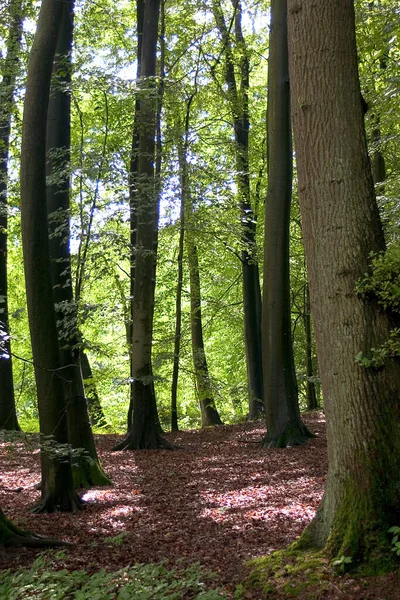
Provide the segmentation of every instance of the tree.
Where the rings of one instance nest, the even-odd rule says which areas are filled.
[[[367,356],[388,339],[392,320],[391,315],[377,304],[374,294],[356,295],[355,284],[368,270],[371,253],[383,252],[385,247],[367,150],[358,77],[354,6],[350,0],[303,2],[288,0],[289,54],[293,120],[303,232],[309,277],[310,293],[327,424],[329,468],[325,494],[315,518],[300,539],[299,545],[325,547],[331,556],[348,557],[353,565],[362,562],[370,563],[371,568],[382,568],[391,563],[387,529],[397,523],[400,505],[399,494],[400,424],[399,417],[400,365],[396,359],[389,359],[379,368],[369,361],[365,367],[354,359],[361,352]]]
[[[132,364],[131,368],[132,384],[132,423],[126,439],[114,449],[136,449],[172,447],[167,441],[160,436],[156,422],[154,381],[151,357],[154,307],[156,246],[158,221],[158,188],[155,171],[155,141],[158,91],[155,84],[158,28],[160,5],[159,0],[146,0],[144,8],[142,49],[141,54],[141,91],[138,128],[138,140],[137,193],[136,200],[137,222],[132,331]]]
[[[60,358],[51,277],[46,198],[46,126],[53,61],[65,2],[49,0],[43,0],[29,60],[23,119],[21,157],[21,214],[23,247],[28,314],[39,409],[40,429],[42,436],[41,464],[42,470],[41,502],[37,511],[74,511],[80,507],[80,501],[74,489],[68,446],[67,423],[63,380],[60,376],[61,362]]]
[[[214,395],[210,379],[203,337],[203,329],[201,307],[201,295],[200,272],[198,254],[193,232],[194,216],[193,203],[191,198],[187,156],[189,136],[190,110],[194,95],[190,95],[186,102],[185,123],[183,138],[179,140],[178,145],[179,177],[180,177],[181,197],[185,222],[187,229],[185,238],[187,251],[190,285],[190,318],[193,362],[196,385],[196,390],[200,406],[203,427],[222,424],[218,411],[215,405]]]
[[[74,483],[76,488],[85,488],[95,485],[109,485],[110,481],[103,471],[98,458],[89,419],[80,362],[81,337],[78,329],[77,314],[77,307],[73,297],[70,250],[69,251],[70,235],[69,213],[70,209],[70,116],[71,58],[73,37],[74,1],[65,3],[60,26],[53,69],[53,85],[51,90],[47,114],[46,141],[47,159],[46,170],[48,183],[46,196],[50,235],[49,244],[53,290],[53,297],[55,304],[62,369],[60,375],[64,382],[65,397],[67,408],[68,430],[68,440],[72,447],[81,449],[82,454],[74,458],[73,467]]]
[[[292,188],[292,138],[290,116],[290,99],[287,42],[286,1],[271,0],[271,27],[269,49],[267,132],[268,184],[265,217],[263,308],[263,319],[262,323],[263,343],[264,401],[267,429],[267,435],[263,441],[264,446],[286,447],[304,443],[312,436],[301,420],[298,399],[298,392],[293,354],[290,301],[289,260],[289,229]]]
[[[239,0],[233,0],[234,16],[235,45],[239,58],[238,78],[235,73],[236,67],[233,49],[231,44],[230,35],[219,0],[213,0],[212,9],[222,39],[225,56],[225,80],[227,88],[227,98],[231,111],[235,140],[236,175],[240,210],[242,250],[241,254],[243,285],[244,328],[247,372],[250,396],[249,401],[249,417],[254,420],[263,412],[263,373],[261,327],[261,295],[257,257],[256,230],[256,217],[251,202],[249,156],[249,134],[250,124],[249,105],[250,65],[248,52],[242,30],[242,8]]]
[[[7,42],[7,53],[1,70],[2,80],[0,87],[0,316],[0,429],[20,430],[16,414],[9,323],[8,296],[7,257],[7,230],[8,224],[7,211],[8,165],[11,125],[17,76],[20,62],[19,58],[23,23],[23,9],[22,0],[13,0],[9,6],[9,30]]]

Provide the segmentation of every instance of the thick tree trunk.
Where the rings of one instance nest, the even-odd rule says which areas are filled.
[[[80,365],[80,337],[77,321],[77,308],[73,296],[70,252],[69,248],[70,232],[69,216],[70,200],[70,105],[71,57],[73,38],[74,2],[64,4],[53,68],[53,84],[50,96],[47,117],[47,132],[46,141],[47,159],[46,170],[48,183],[46,196],[49,225],[49,244],[53,290],[53,297],[55,304],[62,369],[59,376],[64,380],[64,385],[68,422],[68,440],[72,447],[80,450],[80,454],[74,457],[73,464],[74,483],[76,488],[86,488],[95,485],[109,485],[110,481],[105,474],[99,461],[90,424]]]
[[[11,126],[16,80],[20,62],[19,58],[23,24],[22,5],[22,0],[14,0],[10,2],[9,13],[9,30],[7,42],[6,55],[1,71],[2,79],[0,86],[0,429],[15,430],[20,430],[16,414],[14,390],[9,322],[8,298],[7,255],[7,232],[8,224],[7,211],[8,162]]]
[[[286,447],[305,443],[311,434],[301,420],[298,399],[298,391],[295,370],[292,340],[289,269],[289,230],[292,187],[292,150],[287,38],[286,0],[272,0],[268,71],[268,113],[267,117],[268,175],[268,189],[266,202],[265,221],[263,308],[263,357],[264,398],[267,433],[262,445],[266,447]]]
[[[156,404],[151,356],[154,307],[156,246],[158,219],[158,187],[154,169],[157,107],[157,89],[155,84],[158,26],[160,7],[160,0],[146,0],[144,7],[140,74],[141,88],[138,127],[138,150],[137,175],[130,183],[136,186],[134,205],[137,221],[133,300],[131,377],[132,377],[131,399],[132,417],[130,430],[126,439],[115,447],[115,449],[138,449],[172,447],[169,443],[160,436],[156,412]]]
[[[353,2],[346,0],[304,2],[297,0],[288,0],[289,45],[292,104],[302,224],[309,278],[310,294],[327,423],[329,467],[325,494],[316,517],[299,542],[327,548],[333,556],[349,556],[354,566],[359,562],[368,562],[371,569],[387,567],[392,556],[387,531],[391,525],[397,525],[400,506],[399,486],[400,440],[399,400],[400,396],[400,363],[393,358],[380,368],[366,368],[356,363],[355,356],[361,352],[367,354],[387,340],[391,324],[389,316],[378,306],[373,297],[358,297],[355,292],[356,281],[368,271],[370,253],[385,249],[367,150],[359,88]]]
[[[42,474],[42,499],[37,511],[73,511],[80,507],[80,503],[74,489],[68,445],[66,410],[63,382],[59,374],[61,367],[51,280],[46,197],[46,127],[52,68],[60,24],[65,3],[58,0],[43,0],[39,16],[37,28],[29,60],[22,130],[21,171],[21,221],[28,313],[37,391],[42,448],[41,454]]]
[[[240,0],[233,0],[234,15],[235,45],[239,59],[236,65],[229,32],[225,20],[220,0],[213,0],[212,10],[223,42],[226,62],[225,79],[228,90],[227,95],[232,116],[232,122],[235,139],[236,176],[240,211],[241,233],[243,249],[241,254],[244,319],[244,330],[246,361],[249,392],[249,419],[257,419],[264,411],[261,324],[261,293],[258,262],[257,261],[256,218],[251,203],[249,156],[249,132],[250,124],[248,100],[250,69],[247,49],[241,26],[242,10]],[[238,76],[235,72],[238,66]]]

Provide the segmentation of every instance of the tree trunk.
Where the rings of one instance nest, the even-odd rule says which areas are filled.
[[[47,159],[46,170],[48,183],[46,196],[49,225],[49,244],[52,280],[62,367],[60,374],[64,384],[68,423],[68,440],[72,447],[80,450],[80,454],[75,456],[72,464],[75,488],[86,488],[95,485],[107,485],[111,482],[106,476],[99,462],[89,419],[80,365],[80,349],[81,341],[77,321],[77,307],[73,297],[70,250],[69,252],[70,228],[69,220],[70,198],[70,108],[71,56],[73,41],[74,2],[67,2],[64,6],[53,67],[53,85],[51,91],[47,116],[47,134],[46,141]]]
[[[80,355],[80,360],[82,376],[88,408],[89,415],[92,425],[100,427],[108,426],[97,390],[96,384],[88,357],[85,351],[81,348]]]
[[[390,526],[397,525],[400,506],[399,490],[400,434],[399,404],[400,364],[396,359],[390,359],[380,368],[360,366],[354,359],[361,352],[367,354],[387,340],[392,323],[387,313],[378,306],[374,297],[356,296],[355,283],[368,271],[371,252],[383,252],[385,247],[375,196],[364,128],[357,65],[354,6],[349,0],[303,2],[298,0],[288,0],[290,73],[292,89],[292,105],[301,214],[310,288],[310,294],[327,423],[329,468],[325,494],[316,516],[299,542],[326,548],[333,557],[350,556],[353,566],[360,562],[368,563],[370,571],[390,566],[392,555],[387,533]]]
[[[293,351],[291,324],[289,267],[289,231],[292,188],[292,151],[289,76],[288,67],[286,1],[272,0],[268,71],[268,108],[267,121],[268,189],[266,202],[265,221],[263,308],[263,357],[264,398],[267,434],[262,443],[266,447],[283,447],[304,444],[311,435],[301,419],[300,414]]]
[[[201,306],[200,272],[197,249],[194,238],[193,225],[194,217],[189,182],[187,159],[188,135],[189,131],[190,109],[193,96],[187,100],[185,119],[184,139],[178,142],[178,153],[181,196],[185,224],[189,227],[185,237],[188,260],[190,284],[190,302],[191,310],[190,314],[192,347],[192,352],[196,384],[196,389],[201,411],[202,427],[218,425],[222,424],[218,411],[215,405],[214,395],[209,375],[208,366],[204,345]]]
[[[248,97],[250,69],[247,49],[241,26],[242,11],[240,0],[233,0],[235,31],[235,42],[240,64],[236,65],[229,32],[225,20],[220,1],[213,0],[212,10],[223,42],[226,62],[225,79],[228,90],[227,96],[231,111],[235,140],[236,175],[242,232],[242,240],[243,249],[241,254],[243,287],[244,330],[247,372],[249,389],[249,419],[257,419],[264,411],[263,398],[262,344],[261,335],[261,294],[257,256],[256,229],[256,216],[251,205],[249,156],[249,131],[250,125]],[[237,67],[239,74],[235,74]]]
[[[2,69],[2,80],[0,88],[0,391],[0,429],[15,430],[20,430],[16,414],[14,390],[9,322],[8,301],[7,254],[7,233],[8,223],[7,212],[8,162],[12,114],[13,110],[16,81],[20,61],[19,57],[23,25],[22,0],[12,0],[9,7],[9,30],[7,42],[6,55]]]
[[[177,262],[178,270],[178,278],[176,290],[175,330],[174,339],[173,371],[171,389],[171,431],[178,431],[177,391],[178,384],[180,353],[182,324],[182,298],[183,276],[183,263],[184,241],[185,225],[184,212],[184,204],[182,196],[181,198],[180,221],[180,230]]]
[[[315,410],[319,408],[315,383],[313,379],[314,375],[313,360],[312,327],[311,322],[311,314],[308,283],[305,287],[304,317],[303,316],[306,344],[306,388],[307,410]]]
[[[154,382],[151,357],[154,307],[155,279],[155,250],[158,222],[158,186],[156,180],[154,164],[155,158],[155,142],[157,107],[157,88],[155,84],[158,26],[160,7],[160,0],[146,0],[144,8],[142,45],[140,73],[141,85],[138,127],[138,153],[135,207],[137,221],[133,303],[132,336],[132,353],[131,374],[132,378],[131,403],[133,411],[131,428],[126,439],[115,447],[115,449],[141,449],[171,447],[160,435],[156,421]]]
[[[73,511],[80,507],[80,502],[74,488],[68,445],[66,410],[63,382],[59,374],[61,367],[51,280],[46,197],[46,125],[53,60],[65,1],[53,0],[43,0],[40,11],[37,28],[29,60],[22,130],[21,169],[21,221],[28,313],[37,391],[40,426],[42,437],[41,464],[42,468],[42,499],[37,511]]]

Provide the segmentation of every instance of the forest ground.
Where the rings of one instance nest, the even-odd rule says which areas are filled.
[[[285,547],[295,539],[312,518],[322,496],[327,468],[327,458],[324,417],[320,412],[305,416],[306,422],[318,436],[303,447],[265,450],[257,444],[265,432],[262,422],[242,424],[168,434],[167,438],[184,448],[174,451],[110,452],[120,435],[96,435],[100,457],[106,471],[113,481],[113,487],[92,489],[83,495],[88,505],[78,514],[33,515],[28,511],[40,498],[35,486],[40,478],[38,449],[32,450],[32,440],[29,435],[26,442],[0,443],[0,503],[6,515],[21,527],[45,536],[67,540],[75,543],[59,556],[54,550],[49,551],[55,569],[98,571],[101,567],[111,572],[136,563],[157,563],[165,559],[167,566],[186,565],[197,562],[218,575],[214,585],[223,586],[228,598],[234,596],[235,588],[248,574],[247,561]],[[400,598],[399,578],[397,574],[365,579],[334,575],[328,563],[320,585],[298,591],[293,574],[277,582],[279,599],[290,597],[290,585],[299,599],[392,600]],[[0,553],[0,569],[29,568],[38,554],[37,550],[17,548]],[[234,597],[259,599],[264,597],[261,591],[253,590]]]

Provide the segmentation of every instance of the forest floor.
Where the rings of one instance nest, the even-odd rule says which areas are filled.
[[[288,449],[261,449],[257,443],[266,432],[260,422],[167,434],[168,439],[183,447],[176,451],[111,452],[111,448],[122,436],[100,435],[96,437],[102,464],[114,483],[113,487],[97,488],[84,493],[87,506],[77,514],[33,515],[28,511],[39,499],[40,492],[34,489],[40,478],[39,455],[37,448],[32,452],[31,441],[0,444],[0,504],[6,515],[21,527],[46,536],[71,541],[73,545],[60,554],[53,550],[48,551],[55,569],[97,571],[102,568],[112,572],[137,563],[164,563],[169,567],[191,565],[194,561],[217,574],[214,585],[223,587],[227,598],[287,598],[337,600],[395,600],[400,598],[399,576],[394,574],[366,579],[335,575],[327,563],[320,585],[298,588],[294,574],[275,581],[278,591],[268,597],[255,590],[239,592],[248,572],[247,561],[283,548],[295,540],[313,516],[322,496],[327,468],[327,458],[324,417],[321,413],[305,415],[305,421],[318,436],[305,446]],[[29,568],[38,554],[37,550],[18,548],[0,553],[0,569]]]

